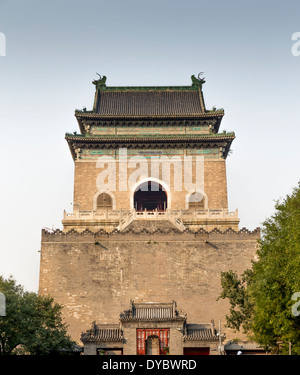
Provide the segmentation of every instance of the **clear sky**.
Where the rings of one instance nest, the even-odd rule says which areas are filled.
[[[96,0],[54,0],[50,1],[30,0],[0,0],[0,31],[6,40],[6,56],[0,56],[0,89],[1,163],[0,206],[1,210],[0,275],[7,277],[11,274],[28,290],[37,291],[38,287],[41,231],[42,227],[61,228],[63,210],[72,211],[73,187],[73,162],[64,136],[66,132],[79,131],[74,114],[74,109],[92,108],[95,86],[90,82],[97,77],[96,72],[107,76],[107,85],[120,86],[191,85],[190,77],[203,71],[206,81],[203,90],[207,109],[224,107],[225,113],[220,130],[234,131],[237,135],[232,145],[233,153],[227,159],[229,210],[239,209],[240,226],[253,230],[274,212],[274,201],[288,195],[299,181],[300,142],[299,119],[300,58],[291,53],[293,33],[300,32],[300,0],[205,1],[199,0]]]

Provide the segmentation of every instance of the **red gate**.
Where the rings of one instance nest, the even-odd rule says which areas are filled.
[[[148,337],[153,335],[159,337],[159,341],[160,355],[163,355],[167,354],[166,347],[169,347],[169,329],[137,329],[137,355],[145,355],[146,353],[146,341]]]

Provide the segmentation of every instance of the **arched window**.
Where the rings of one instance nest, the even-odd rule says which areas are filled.
[[[110,195],[106,193],[101,193],[103,194],[98,195],[97,200],[97,209],[112,209],[112,199]]]
[[[204,195],[200,193],[202,192],[196,191],[189,196],[188,207],[188,208],[193,209],[204,209],[205,207],[205,202]]]
[[[142,211],[146,210],[149,211],[156,210],[161,211],[165,211],[167,207],[167,195],[165,190],[162,185],[156,182],[152,181],[148,181],[139,185],[136,189],[134,195],[134,208],[138,211]]]

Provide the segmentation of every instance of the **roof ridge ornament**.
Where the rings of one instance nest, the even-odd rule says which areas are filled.
[[[107,87],[106,86],[106,76],[104,76],[102,77],[99,73],[95,73],[99,76],[99,79],[98,80],[94,80],[92,83],[97,86],[95,87],[98,89]]]
[[[194,77],[196,76],[194,75],[191,76],[192,82],[192,86],[197,86],[201,88],[204,83],[206,82],[205,79],[206,78],[201,78],[201,75],[205,74],[203,73],[205,72],[201,72],[198,74],[198,78]]]

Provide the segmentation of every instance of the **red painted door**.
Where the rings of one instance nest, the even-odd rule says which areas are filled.
[[[137,355],[145,355],[146,353],[146,341],[149,336],[159,336],[160,351],[160,355],[163,355],[167,353],[165,350],[166,347],[169,347],[169,329],[137,329]]]

